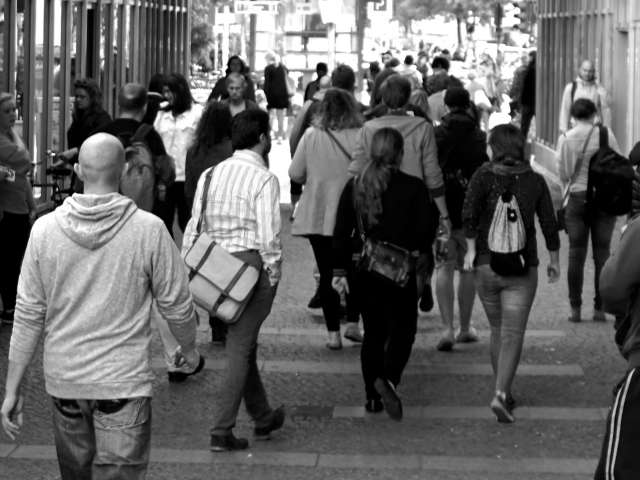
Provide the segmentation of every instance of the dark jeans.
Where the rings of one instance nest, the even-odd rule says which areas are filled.
[[[607,419],[607,424],[599,463],[593,480],[605,480],[609,479],[624,480],[636,480],[640,471],[640,457],[638,453],[640,449],[640,373],[636,367],[629,371],[615,389],[614,394],[614,400]]]
[[[317,265],[320,277],[319,282],[319,290],[323,313],[325,320],[327,330],[331,332],[340,330],[340,298],[337,292],[333,289],[331,284],[333,276],[333,264],[332,237],[319,235],[308,235]],[[358,317],[358,312],[353,307],[351,298],[351,294],[347,296],[347,307],[350,312],[350,316],[349,321],[357,321]]]
[[[183,182],[175,182],[167,188],[166,197],[164,202],[156,201],[153,213],[162,219],[167,227],[173,237],[173,224],[176,211],[177,211],[179,228],[184,232],[186,226],[191,215],[187,200],[185,196],[184,187],[185,183]]]
[[[536,267],[530,267],[527,275],[515,277],[506,277],[496,274],[487,263],[476,267],[476,285],[478,295],[482,303],[491,328],[490,349],[492,365],[496,379],[496,390],[510,393],[512,384],[520,359],[528,318],[537,288],[538,273]]]
[[[128,399],[100,400],[82,400],[53,398],[53,421],[56,449],[62,480],[89,480],[144,479],[149,459],[151,432],[151,397],[139,397]]]
[[[7,212],[3,213],[0,222],[0,295],[2,299],[4,311],[15,309],[17,287],[22,261],[29,237],[30,231],[30,222],[28,214],[15,214]]]
[[[526,139],[531,123],[532,119],[535,114],[535,110],[534,107],[526,105],[521,105],[521,131]]]
[[[367,399],[378,399],[379,395],[374,388],[374,383],[377,378],[387,379],[397,386],[400,382],[402,374],[410,356],[415,337],[417,325],[417,311],[416,307],[417,297],[415,277],[411,279],[405,288],[400,288],[365,272],[356,273],[358,305],[363,316],[364,336],[361,351],[361,363]]]
[[[565,214],[565,219],[569,241],[569,253],[568,280],[569,298],[571,307],[577,308],[582,305],[582,294],[584,279],[584,268],[588,247],[589,236],[591,236],[593,259],[595,268],[594,283],[595,291],[594,306],[595,310],[602,310],[602,304],[599,289],[599,279],[601,270],[610,254],[610,244],[617,217],[604,214],[599,211],[587,212],[586,199],[586,191],[570,195]]]
[[[228,435],[235,425],[240,403],[244,398],[245,406],[256,427],[266,426],[270,420],[272,411],[269,405],[257,364],[257,340],[262,323],[269,315],[274,299],[276,288],[270,285],[266,272],[262,269],[259,255],[255,252],[243,252],[234,256],[261,269],[261,274],[254,292],[247,306],[236,323],[228,325],[225,350],[227,364],[223,383],[218,395],[211,434],[218,435]]]

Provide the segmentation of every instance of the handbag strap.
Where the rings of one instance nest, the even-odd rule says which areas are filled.
[[[584,159],[585,154],[591,137],[594,129],[595,129],[595,124],[591,129],[584,143],[581,153],[578,158],[576,164],[575,170],[571,177],[563,195],[562,205],[564,205],[570,193],[570,189],[571,185],[575,182],[580,172]]]
[[[196,233],[201,233],[203,225],[206,229],[206,220],[205,213],[207,201],[208,191],[211,183],[214,167],[212,167],[206,175],[201,198],[201,210],[196,229]]]
[[[337,139],[333,133],[327,128],[323,129],[328,135],[330,138],[342,152],[348,159],[351,163],[352,160],[352,156],[351,155],[346,149]]]
[[[365,243],[366,239],[365,231],[362,216],[358,211],[356,198],[357,192],[357,184],[360,179],[360,175],[353,178],[353,205],[356,218],[356,228],[357,232],[363,243]]]

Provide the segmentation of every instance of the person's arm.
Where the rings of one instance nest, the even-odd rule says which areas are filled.
[[[440,213],[441,220],[449,232],[451,231],[451,224],[445,199],[445,190],[443,176],[438,160],[436,141],[433,128],[430,124],[425,123],[426,127],[421,146],[422,154],[422,159],[423,177],[431,195]]]
[[[369,146],[369,130],[366,126],[360,129],[352,157],[353,158],[348,167],[348,172],[350,176],[355,176],[359,175],[367,162]]]
[[[604,126],[611,127],[612,125],[612,116],[610,107],[609,96],[605,88],[600,86],[598,89],[599,101],[600,105],[599,106],[601,113],[601,120]]]
[[[620,316],[626,314],[630,301],[636,293],[640,284],[640,261],[638,261],[638,246],[640,242],[640,220],[637,218],[630,222],[622,236],[616,250],[606,262],[601,272],[599,288],[605,310],[610,313]]]
[[[307,112],[311,104],[312,103],[305,103],[302,107],[296,118],[290,133],[289,141],[290,151],[290,155],[293,157],[297,149],[299,143],[305,132],[305,124],[307,121]]]
[[[306,145],[309,140],[309,136],[311,133],[311,129],[308,129],[298,145],[293,156],[292,162],[289,168],[288,173],[291,180],[296,183],[304,185],[306,183],[307,167],[307,153]]]
[[[354,231],[358,234],[355,208],[354,203],[354,179],[350,179],[345,186],[339,200],[336,215],[336,221],[332,238],[332,250],[333,270],[332,287],[340,294],[345,293],[349,293],[349,284],[347,278],[347,272],[349,271],[352,260],[353,239]]]
[[[200,175],[193,198],[193,203],[191,211],[191,217],[188,222],[183,235],[181,252],[183,257],[184,257],[193,244],[198,233],[196,230],[202,207],[201,203],[202,193],[204,186],[205,178],[207,170]]]
[[[545,239],[547,249],[550,255],[550,263],[547,270],[550,283],[558,280],[560,273],[559,255],[560,243],[559,231],[556,214],[548,187],[545,180],[541,175],[537,175],[538,187],[541,193],[538,197],[538,201],[536,207],[536,212],[540,226]]]
[[[37,224],[33,230],[26,249],[19,278],[14,321],[9,350],[9,363],[6,382],[5,397],[1,410],[2,423],[5,430],[11,438],[20,433],[20,428],[22,424],[22,398],[20,390],[25,374],[39,343],[44,327],[46,315],[46,296],[39,269],[37,248],[38,230]]]
[[[282,248],[280,236],[281,230],[280,203],[280,193],[278,181],[275,176],[271,176],[258,193],[256,197],[256,241],[259,246],[259,252],[263,262],[263,267],[268,274],[271,286],[276,286],[280,280],[281,274]]]
[[[566,132],[569,128],[570,117],[571,101],[571,95],[572,85],[571,83],[566,86],[565,87],[562,98],[560,107],[559,118],[559,130],[561,134]]]
[[[151,238],[149,247],[152,252],[150,279],[151,289],[159,312],[166,321],[174,337],[181,347],[183,355],[191,367],[196,367],[199,359],[196,348],[196,333],[197,315],[190,290],[186,267],[179,251],[164,225],[159,223]]]
[[[575,171],[577,157],[576,152],[573,151],[567,141],[566,134],[561,134],[558,140],[557,148],[555,156],[558,167],[558,174],[561,181],[564,185],[568,184]]]
[[[466,271],[472,269],[476,254],[476,239],[478,235],[481,214],[486,207],[486,189],[490,180],[483,174],[483,170],[481,167],[472,177],[469,183],[463,206],[462,215],[463,229],[466,237],[467,249],[464,266]]]

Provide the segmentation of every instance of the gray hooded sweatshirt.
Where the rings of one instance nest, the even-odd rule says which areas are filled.
[[[44,369],[46,389],[49,394],[61,398],[88,399],[103,399],[151,396],[153,375],[150,365],[151,307],[154,300],[184,352],[195,348],[196,316],[188,284],[187,272],[178,250],[161,220],[153,215],[137,208],[133,201],[117,193],[105,195],[72,195],[55,211],[40,218],[33,226],[21,269],[9,359],[23,363],[32,357],[44,329]]]

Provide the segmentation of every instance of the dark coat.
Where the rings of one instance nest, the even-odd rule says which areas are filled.
[[[270,64],[264,69],[264,90],[268,105],[267,109],[284,109],[289,107],[289,97],[287,85],[287,78],[288,72],[285,66],[281,64],[277,65]]]
[[[108,113],[101,108],[93,108],[86,111],[76,117],[75,115],[67,134],[68,148],[79,148],[86,139],[99,129],[110,123],[112,119]]]

